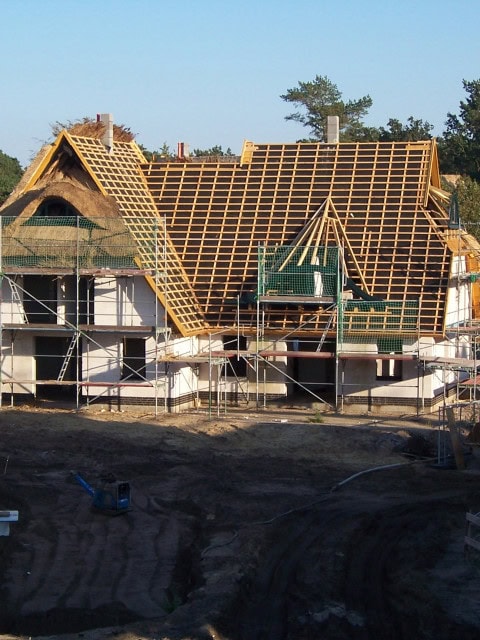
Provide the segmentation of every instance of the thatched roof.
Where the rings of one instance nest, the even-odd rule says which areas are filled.
[[[43,202],[52,199],[58,199],[66,202],[86,218],[119,218],[119,208],[114,198],[89,190],[69,182],[62,182],[53,182],[42,188],[29,190],[9,204],[7,202],[0,211],[1,217],[17,217],[21,219],[20,224],[33,215]]]
[[[75,267],[78,259],[81,267],[134,267],[136,249],[128,232],[118,219],[98,219],[89,221],[90,224],[79,226],[83,219],[64,218],[59,220],[55,218],[34,218],[26,219],[22,225],[20,217],[2,229],[3,237],[2,256],[5,263],[17,266],[47,266],[53,268]]]
[[[68,133],[75,136],[89,137],[95,139],[101,139],[105,132],[105,126],[103,122],[89,121],[83,121],[67,127]],[[119,125],[113,124],[113,136],[114,142],[132,142],[135,137],[131,130],[123,125]]]
[[[31,163],[24,172],[21,179],[12,192],[0,207],[0,214],[3,213],[3,210],[16,200],[26,187],[37,168],[50,151],[53,145],[44,145],[39,151]]]
[[[36,160],[27,180],[1,213],[5,216],[4,239],[11,244],[3,250],[8,252],[9,263],[13,265],[25,258],[25,266],[38,263],[38,256],[45,258],[41,266],[53,267],[70,266],[74,257],[73,234],[82,242],[88,242],[88,251],[82,245],[80,258],[91,259],[92,267],[104,255],[106,268],[120,266],[121,259],[134,260],[136,266],[146,270],[157,270],[163,252],[167,247],[168,261],[162,267],[167,275],[163,278],[153,278],[148,272],[145,277],[163,305],[168,303],[168,314],[181,335],[198,334],[206,329],[204,318],[184,269],[160,219],[140,168],[145,159],[131,132],[123,127],[114,127],[114,149],[108,150],[103,143],[104,124],[86,121],[71,126],[69,131],[62,129],[54,143]],[[66,209],[63,226],[46,216],[34,216],[39,206],[48,199],[62,200],[81,215],[82,221],[74,214],[69,220],[70,212]],[[56,250],[57,238],[61,245],[64,239],[68,246]],[[104,221],[88,225],[102,215]],[[102,245],[95,252],[95,242]]]
[[[19,266],[40,266],[59,267],[74,266],[77,252],[82,262],[82,266],[103,266],[108,256],[121,260],[121,266],[133,265],[136,249],[135,243],[118,211],[118,205],[114,199],[67,182],[54,182],[45,187],[28,191],[2,211],[2,255],[5,262]],[[50,200],[62,200],[77,212],[79,217],[40,217],[35,215],[41,205]],[[88,256],[88,264],[84,263]]]

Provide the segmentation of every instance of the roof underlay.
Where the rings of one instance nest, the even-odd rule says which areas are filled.
[[[248,144],[248,154],[242,155],[244,164],[196,163],[153,163],[142,167],[160,216],[165,216],[170,237],[211,326],[255,326],[255,310],[252,300],[257,288],[259,245],[316,246],[342,246],[347,274],[365,293],[384,300],[419,300],[421,330],[433,333],[442,332],[451,253],[442,235],[448,226],[448,216],[439,206],[432,212],[428,211],[432,182],[438,196],[438,168],[434,141],[408,143],[345,143]],[[298,313],[285,306],[272,305],[267,312],[267,327],[288,329],[299,320]],[[241,315],[237,319],[237,300]]]

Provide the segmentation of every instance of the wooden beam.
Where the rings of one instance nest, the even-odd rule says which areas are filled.
[[[447,415],[447,422],[450,434],[451,441],[457,468],[457,469],[461,470],[465,469],[465,461],[464,457],[461,443],[459,435],[459,429],[455,419],[454,413],[452,408],[447,407],[446,411]]]

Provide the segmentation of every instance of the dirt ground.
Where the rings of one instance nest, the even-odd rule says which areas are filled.
[[[480,450],[465,443],[466,470],[438,464],[436,447],[448,434],[429,421],[322,414],[307,408],[279,408],[275,411],[235,410],[214,418],[203,412],[153,417],[152,412],[119,412],[22,407],[0,410],[0,510],[19,510],[19,521],[11,525],[9,536],[0,537],[0,639],[40,637],[133,640],[222,640],[402,639],[467,640],[480,637],[480,551],[463,556],[466,511],[480,512]],[[131,483],[132,511],[115,517],[91,510],[91,496],[74,480],[77,471],[95,487],[107,473]]]

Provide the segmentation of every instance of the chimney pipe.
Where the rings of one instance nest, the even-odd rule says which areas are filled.
[[[326,143],[339,143],[339,116],[327,116],[327,138]]]
[[[101,122],[104,124],[105,130],[102,137],[102,142],[106,148],[109,153],[113,153],[113,115],[109,113],[105,114],[97,114],[97,122]]]

